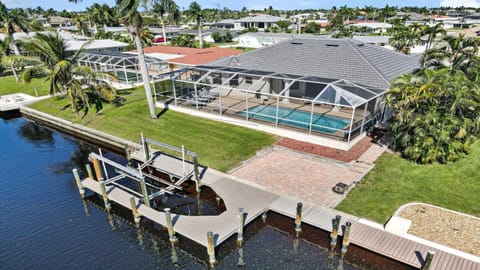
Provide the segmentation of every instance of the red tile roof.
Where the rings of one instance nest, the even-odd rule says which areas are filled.
[[[193,65],[198,65],[205,64],[209,62],[233,55],[237,55],[243,53],[243,51],[235,49],[214,47],[200,49],[194,48],[179,47],[169,46],[153,46],[144,49],[144,54],[154,53],[175,54],[184,55],[177,58],[169,59],[168,62],[180,64]]]

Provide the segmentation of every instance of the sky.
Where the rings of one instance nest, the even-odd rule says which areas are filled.
[[[333,5],[339,7],[345,5],[353,7],[362,6],[368,6],[383,7],[387,4],[393,6],[422,6],[433,7],[446,6],[455,7],[464,6],[480,8],[480,0],[364,0],[360,1],[356,0],[300,0],[296,1],[288,0],[265,0],[261,1],[257,0],[196,0],[204,8],[218,8],[222,9],[226,7],[230,9],[238,10],[244,7],[251,9],[262,9],[271,6],[275,9],[284,9],[331,8]],[[29,7],[33,8],[40,6],[44,9],[53,8],[57,10],[82,10],[96,2],[101,4],[105,3],[111,6],[115,4],[115,0],[84,0],[79,4],[68,3],[68,0],[1,0],[8,8],[20,7],[25,8]],[[193,0],[175,0],[181,9],[186,9]]]

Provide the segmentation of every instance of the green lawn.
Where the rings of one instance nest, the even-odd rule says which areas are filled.
[[[470,214],[480,217],[480,171],[479,167],[480,153],[480,140],[472,146],[471,152],[467,157],[453,164],[442,165],[438,164],[428,165],[419,165],[405,160],[394,154],[383,154],[377,162],[375,167],[348,195],[344,201],[335,208],[339,210],[383,223],[391,216],[398,207],[409,202],[423,202]]]
[[[143,88],[126,93],[122,93],[127,100],[125,105],[118,107],[111,105],[106,106],[101,114],[97,115],[91,110],[86,116],[81,113],[78,117],[68,108],[64,109],[68,102],[64,99],[53,98],[30,105],[35,109],[109,133],[116,136],[138,142],[142,131],[145,136],[180,147],[183,143],[186,149],[197,152],[200,163],[225,172],[237,165],[242,161],[254,155],[256,151],[273,143],[276,138],[267,134],[249,129],[191,116],[169,110],[160,115],[159,120],[150,120],[148,109],[144,95]],[[156,109],[159,114],[161,109]]]
[[[45,79],[33,79],[31,83],[16,82],[14,76],[6,76],[4,77],[0,77],[0,95],[4,95],[16,93],[24,93],[32,96],[36,96],[34,89],[36,88],[39,96],[46,95],[49,93],[49,86],[48,82],[45,82]]]

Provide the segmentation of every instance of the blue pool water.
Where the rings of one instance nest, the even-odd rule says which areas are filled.
[[[283,107],[279,107],[278,110],[279,124],[281,124],[305,129],[309,129],[311,113],[307,112]],[[329,133],[333,133],[340,129],[345,128],[350,123],[349,119],[318,114],[313,113],[312,122],[312,130]],[[259,105],[248,109],[248,114],[250,118],[271,122],[275,124],[275,120],[277,107],[269,105]],[[237,115],[246,116],[246,111],[237,112]]]

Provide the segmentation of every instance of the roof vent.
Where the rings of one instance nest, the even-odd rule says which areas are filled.
[[[297,45],[301,45],[304,43],[301,41],[295,41],[295,40],[290,43],[292,44]]]
[[[366,44],[363,43],[361,43],[356,46],[361,47],[362,47]]]
[[[326,44],[327,47],[339,47],[339,44]]]

